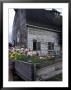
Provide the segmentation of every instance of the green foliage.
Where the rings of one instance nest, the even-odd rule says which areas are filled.
[[[10,59],[15,60],[24,61],[34,63],[39,63],[37,64],[42,63],[48,62],[49,64],[53,63],[53,59],[51,57],[49,58],[47,57],[39,59],[41,58],[38,56],[28,56],[23,54],[19,52],[11,52],[13,53],[9,53],[9,59],[12,60]]]

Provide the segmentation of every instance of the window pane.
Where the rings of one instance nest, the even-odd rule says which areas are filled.
[[[48,46],[51,46],[51,42],[48,42]]]
[[[37,50],[40,50],[40,42],[37,42]]]
[[[37,49],[36,42],[37,44],[37,40],[33,40],[33,50],[36,50]]]
[[[48,50],[51,50],[51,45],[48,45]]]
[[[54,43],[52,43],[52,50],[54,50]]]
[[[48,50],[54,50],[54,43],[50,42],[48,42]]]

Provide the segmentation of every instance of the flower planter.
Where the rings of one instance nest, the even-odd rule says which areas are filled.
[[[40,68],[38,68],[36,67],[41,65],[39,63],[33,64],[30,62],[28,62],[17,60],[14,61],[14,60],[10,61],[9,60],[10,70],[14,70],[16,74],[22,78],[23,80],[28,81],[34,81],[39,80],[37,81],[44,79],[48,79],[56,75],[61,73],[62,71],[62,63],[60,62],[56,62],[56,63],[52,65],[48,65],[44,67]],[[45,75],[46,75],[46,76],[45,77]]]
[[[17,61],[16,59],[15,64],[15,71],[17,74],[18,75],[23,79],[25,80],[32,81],[36,79],[36,75],[35,70],[36,72],[35,67],[35,65],[31,63],[22,61]]]
[[[9,60],[9,79],[8,77],[9,81],[13,81],[14,79],[14,72],[15,68],[14,70],[15,62],[14,60]]]

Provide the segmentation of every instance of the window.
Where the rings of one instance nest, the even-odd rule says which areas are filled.
[[[40,50],[40,42],[37,42],[37,50]]]
[[[48,42],[48,50],[54,50],[54,43],[50,42]]]
[[[36,46],[37,40],[33,40],[33,50],[36,50],[37,48],[37,44]]]
[[[40,42],[37,42],[37,40],[33,40],[33,50],[40,50]]]

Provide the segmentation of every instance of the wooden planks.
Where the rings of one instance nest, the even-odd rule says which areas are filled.
[[[46,67],[40,69],[36,72],[37,74],[37,79],[35,80],[45,80],[53,77],[61,73],[62,73],[62,62],[58,62],[52,65],[50,65]]]

